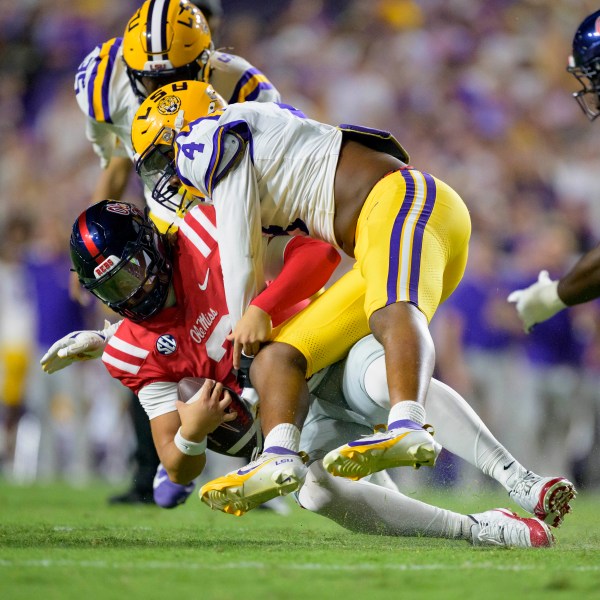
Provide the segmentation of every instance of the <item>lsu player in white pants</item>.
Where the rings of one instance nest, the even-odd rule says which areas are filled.
[[[410,498],[388,486],[333,476],[325,470],[322,460],[326,463],[328,454],[347,439],[355,439],[371,434],[373,426],[384,421],[389,409],[389,394],[386,383],[384,349],[370,334],[355,344],[346,359],[315,375],[318,382],[311,381],[311,390],[314,398],[302,431],[300,447],[309,453],[311,463],[303,486],[298,493],[299,503],[306,508],[323,515],[354,531],[392,535],[426,535],[438,537],[458,537],[471,535],[473,543],[479,543],[478,537],[497,537],[512,517],[505,510],[501,513],[496,510],[469,516],[451,512]],[[444,425],[435,436],[443,447],[465,460],[496,480],[507,490],[511,499],[522,508],[550,525],[559,526],[570,509],[569,502],[575,495],[573,485],[563,477],[541,477],[523,467],[498,441],[464,399],[451,388],[432,378],[426,401],[427,412],[433,426]],[[527,530],[512,523],[503,534],[526,537]],[[544,537],[535,521],[528,521],[529,535]]]

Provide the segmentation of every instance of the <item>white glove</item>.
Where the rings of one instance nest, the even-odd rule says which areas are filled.
[[[54,343],[48,350],[40,361],[43,370],[50,374],[60,370],[70,365],[74,362],[95,359],[101,356],[107,343],[115,332],[121,321],[111,325],[108,321],[104,321],[105,329],[98,331],[93,330],[85,331],[78,331],[72,332]]]
[[[534,325],[550,318],[568,306],[559,298],[557,291],[558,281],[550,279],[548,271],[543,270],[539,273],[537,282],[524,289],[516,290],[511,293],[507,298],[508,302],[515,303],[517,311],[524,325],[525,332],[529,332]]]

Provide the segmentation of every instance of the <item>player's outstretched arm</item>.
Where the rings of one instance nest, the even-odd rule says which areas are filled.
[[[513,291],[508,297],[508,301],[515,303],[517,310],[527,332],[536,324],[544,321],[566,307],[587,302],[600,297],[600,245],[581,257],[571,270],[558,281],[550,279],[548,271],[541,271],[538,277],[538,281],[527,288]]]
[[[99,358],[102,354],[106,345],[118,327],[121,321],[111,324],[105,320],[105,328],[101,330],[76,331],[72,332],[55,342],[48,350],[40,361],[43,370],[50,374],[60,370],[70,365],[74,362],[89,360]]]
[[[597,246],[582,256],[569,272],[560,279],[558,283],[557,292],[560,299],[568,306],[584,303],[600,297],[600,246]]]

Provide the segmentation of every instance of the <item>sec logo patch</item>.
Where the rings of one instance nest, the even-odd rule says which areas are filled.
[[[177,343],[174,337],[170,334],[166,334],[158,337],[156,344],[156,348],[159,353],[163,355],[168,355],[172,354],[176,351],[177,347]]]

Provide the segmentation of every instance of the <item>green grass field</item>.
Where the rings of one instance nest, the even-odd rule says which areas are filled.
[[[240,518],[210,511],[193,495],[186,505],[170,511],[151,506],[108,507],[105,499],[113,490],[102,484],[75,491],[61,486],[12,487],[0,481],[0,598],[4,600],[125,599],[267,600],[278,599],[421,599],[487,598],[567,599],[600,598],[600,496],[581,493],[574,503],[574,512],[557,532],[557,545],[551,549],[518,550],[514,549],[473,548],[465,542],[420,538],[394,538],[351,534],[335,524],[292,505],[292,514],[284,517],[265,511],[254,511]],[[434,492],[428,499],[462,512],[511,505],[506,495],[480,494],[460,497],[455,493]]]

